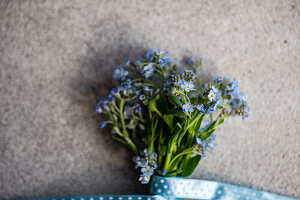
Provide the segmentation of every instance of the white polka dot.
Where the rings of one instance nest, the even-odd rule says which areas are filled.
[[[158,189],[157,192],[160,193],[161,193],[161,189]]]
[[[94,198],[90,198],[90,200],[94,200]]]
[[[84,200],[84,198],[80,198],[80,200]]]
[[[99,200],[103,200],[103,197],[100,197]]]
[[[109,197],[109,200],[113,200],[113,197]]]
[[[164,185],[164,189],[167,189],[168,187],[168,185]]]
[[[219,191],[216,193],[221,194],[222,193],[221,190],[217,190]]]
[[[171,193],[170,189],[168,192],[167,190],[167,194],[171,194]]]
[[[235,189],[232,191],[237,192],[237,190]]]
[[[229,189],[226,187],[224,187],[224,190],[227,191]]]
[[[157,183],[153,186],[158,187],[158,184]]]
[[[143,197],[138,197],[138,200],[141,200],[142,198]]]
[[[151,200],[151,198],[147,198],[147,200]]]
[[[248,195],[246,198],[247,200],[251,198],[249,197]]]
[[[256,196],[256,193],[251,194],[254,196]]]
[[[122,197],[117,198],[120,200],[122,200]]]
[[[240,195],[238,193],[236,197],[239,198],[240,198]]]
[[[71,200],[75,200],[73,197]]]
[[[246,194],[246,190],[243,190],[243,194]]]
[[[166,182],[162,179],[159,181],[162,183]]]
[[[132,200],[132,197],[128,197],[128,200]]]

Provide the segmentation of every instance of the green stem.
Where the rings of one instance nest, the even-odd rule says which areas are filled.
[[[194,148],[195,147],[190,147],[192,148],[189,148],[178,154],[171,160],[170,165],[171,167],[173,163],[174,162],[175,162],[177,158],[178,158],[183,155],[185,155],[191,153]]]
[[[138,151],[136,146],[132,141],[129,136],[129,134],[126,128],[125,123],[123,116],[123,109],[125,102],[123,99],[120,99],[120,107],[119,111],[120,119],[122,127],[122,130],[123,136],[128,145],[133,151],[136,154],[138,154]]]

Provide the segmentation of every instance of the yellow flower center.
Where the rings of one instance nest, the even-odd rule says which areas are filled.
[[[190,89],[190,86],[186,86],[187,89]]]

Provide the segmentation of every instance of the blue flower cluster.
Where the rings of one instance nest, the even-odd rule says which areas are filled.
[[[224,99],[225,99],[229,100],[229,104],[231,108],[230,110],[226,110],[226,114],[234,116],[235,115],[241,115],[243,119],[249,115],[250,108],[247,103],[245,97],[241,92],[240,94],[238,82],[235,80],[232,81],[228,78],[224,78],[218,77],[215,79],[215,83],[217,83],[223,94]]]
[[[206,152],[211,152],[215,149],[216,145],[217,144],[213,141],[215,141],[216,136],[215,134],[211,134],[206,140],[202,140],[200,137],[196,137],[196,140],[197,144],[201,145],[201,153],[202,157],[206,157]]]
[[[153,152],[149,152],[148,149],[144,149],[144,151],[140,153],[142,157],[138,156],[135,156],[133,160],[136,164],[136,168],[137,167],[141,168],[142,175],[141,173],[139,180],[142,184],[146,184],[150,181],[150,177],[153,175],[154,171],[155,170],[156,170],[158,166],[157,163],[157,154]]]
[[[184,163],[195,156],[205,157],[207,152],[212,151],[215,147],[215,128],[223,123],[226,117],[238,115],[244,118],[248,116],[249,108],[244,96],[240,93],[237,81],[226,78],[217,77],[213,83],[202,83],[199,76],[205,61],[201,59],[191,58],[185,67],[181,67],[177,61],[169,57],[168,53],[161,50],[150,50],[143,56],[137,58],[134,62],[127,59],[114,70],[113,78],[119,82],[119,86],[111,90],[108,96],[97,100],[95,107],[96,114],[105,114],[108,120],[100,122],[100,127],[112,126],[112,135],[114,139],[130,147],[134,154],[137,155],[134,159],[137,168],[142,171],[139,179],[142,184],[147,184],[153,174],[172,176],[186,176],[190,172],[184,172],[187,168]],[[141,153],[141,149],[146,149]]]

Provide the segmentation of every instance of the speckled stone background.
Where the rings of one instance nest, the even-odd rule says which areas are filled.
[[[251,114],[247,120],[229,119],[217,132],[218,149],[203,160],[192,177],[220,181],[288,195],[300,198],[300,83],[299,79],[300,73],[300,2],[296,0],[260,0],[242,1],[238,0],[224,1],[217,0],[195,1],[56,1],[5,1],[0,2],[0,160],[0,199],[22,199],[72,195],[124,194],[145,193],[148,189],[138,183],[138,173],[133,167],[130,154],[126,148],[111,139],[109,131],[99,128],[100,117],[95,115],[93,109],[95,100],[98,96],[107,94],[112,85],[110,78],[114,68],[128,56],[133,59],[147,50],[159,48],[169,50],[173,57],[180,59],[190,56],[200,56],[207,59],[207,76],[229,76],[237,79],[251,106]]]

